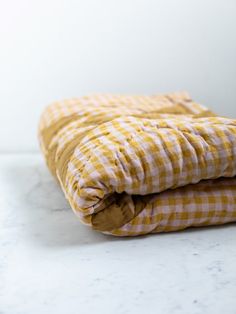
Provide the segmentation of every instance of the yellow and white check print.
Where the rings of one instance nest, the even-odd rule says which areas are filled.
[[[172,94],[148,96],[94,95],[54,103],[46,108],[40,121],[39,136],[42,150],[51,171],[59,182],[74,212],[80,217],[81,221],[104,233],[120,236],[131,236],[143,234],[179,230],[192,226],[216,225],[236,221],[236,120],[216,116],[205,107],[192,101],[187,93],[172,93]]]

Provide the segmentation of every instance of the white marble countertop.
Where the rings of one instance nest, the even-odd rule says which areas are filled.
[[[196,229],[175,233],[163,234],[132,238],[118,238],[98,233],[81,224],[70,209],[60,190],[49,173],[40,155],[36,154],[0,155],[0,314],[30,314],[43,313],[58,314],[83,313],[114,314],[142,313],[201,314],[236,313],[236,224],[215,227]]]

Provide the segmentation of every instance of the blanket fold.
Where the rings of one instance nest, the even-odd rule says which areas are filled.
[[[193,101],[187,93],[172,93],[172,94],[148,96],[99,95],[90,96],[53,103],[45,109],[40,121],[39,132],[40,144],[49,168],[60,184],[73,210],[80,218],[83,223],[90,225],[93,229],[119,236],[129,236],[150,233],[180,230],[188,227],[220,224],[236,221],[236,120],[217,116],[205,107]]]

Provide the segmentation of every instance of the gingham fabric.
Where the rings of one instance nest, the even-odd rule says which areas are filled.
[[[41,146],[49,168],[60,184],[73,210],[82,222],[103,233],[121,236],[132,236],[142,234],[180,230],[192,226],[214,225],[236,221],[236,120],[216,116],[205,107],[192,101],[187,93],[172,93],[174,94],[147,96],[95,95],[53,103],[46,108],[40,120],[39,135]]]

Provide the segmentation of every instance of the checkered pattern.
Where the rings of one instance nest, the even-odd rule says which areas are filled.
[[[39,130],[40,143],[49,168],[58,180],[73,210],[83,222],[102,232],[119,236],[130,236],[150,233],[180,230],[188,227],[219,224],[236,221],[236,120],[216,116],[205,107],[196,103],[184,92],[164,95],[145,96],[97,95],[58,102],[47,107],[41,118]]]

